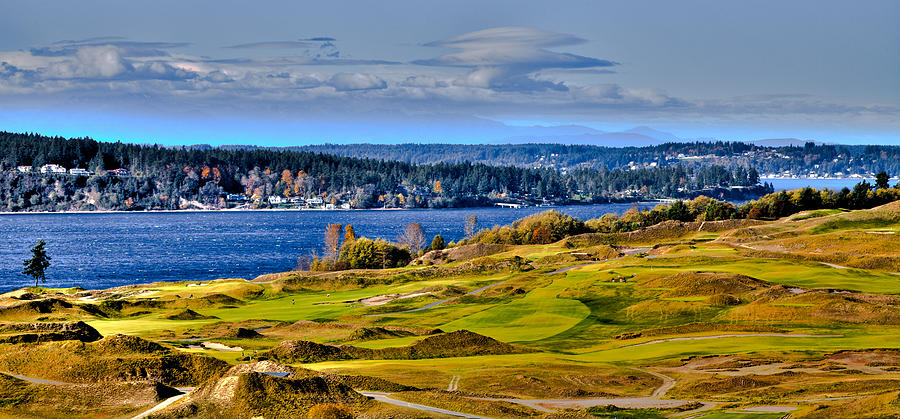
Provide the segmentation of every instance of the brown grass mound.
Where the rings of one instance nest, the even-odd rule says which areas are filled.
[[[726,314],[729,319],[745,321],[769,321],[773,320],[803,322],[810,324],[843,323],[870,324],[900,324],[900,298],[893,296],[832,290],[804,290],[797,294],[780,288],[773,291],[761,293],[759,297],[749,304],[733,308]]]
[[[264,336],[255,330],[241,327],[229,329],[222,337],[247,339],[260,338]]]
[[[34,320],[45,317],[49,314],[55,314],[66,319],[90,318],[103,317],[103,313],[101,313],[96,310],[92,310],[93,306],[88,305],[84,306],[70,303],[62,299],[56,298],[47,298],[38,300],[30,300],[4,307],[0,307],[0,318],[8,320]]]
[[[531,352],[530,349],[509,344],[466,330],[459,330],[452,332],[430,336],[409,346],[378,349],[361,348],[350,346],[341,346],[345,352],[356,358],[367,359],[413,359],[436,358],[503,354]]]
[[[0,349],[0,370],[57,381],[75,383],[90,383],[152,380],[175,386],[192,386],[219,376],[227,370],[228,363],[211,357],[168,349],[156,343],[132,336],[112,335],[95,342],[85,343],[78,341],[52,342],[24,345],[8,346]]]
[[[341,348],[336,346],[321,344],[309,341],[297,340],[287,340],[280,343],[270,350],[262,352],[256,355],[260,359],[273,359],[281,362],[292,363],[304,363],[351,359],[352,357]]]
[[[730,294],[717,294],[710,296],[707,300],[707,302],[712,305],[719,306],[731,306],[740,305],[742,301],[740,298]]]
[[[147,409],[165,399],[181,393],[175,389],[155,382],[135,382],[113,383],[57,385],[31,383],[0,373],[0,416],[7,417],[130,417],[136,412]]]
[[[405,330],[394,330],[381,327],[362,327],[364,328],[359,328],[353,331],[348,338],[348,340],[355,341],[364,341],[382,339],[411,336],[415,334]]]
[[[750,291],[768,287],[770,283],[743,275],[722,273],[700,272],[682,272],[676,274],[647,281],[640,285],[645,288],[660,288],[671,289],[660,296],[662,297],[707,296],[721,294],[740,295]]]
[[[480,243],[476,244],[465,245],[447,249],[431,251],[411,263],[415,265],[439,264],[473,259],[492,255],[506,250],[509,246],[501,244],[487,244]]]
[[[185,309],[164,317],[167,319],[172,320],[193,320],[214,319],[219,318],[214,316],[209,316],[203,315],[197,312],[190,309]]]
[[[172,407],[161,412],[163,417],[302,417],[314,406],[322,404],[338,404],[347,406],[358,407],[366,403],[368,398],[356,392],[338,379],[325,376],[312,376],[300,378],[286,378],[271,374],[270,367],[278,365],[257,363],[234,367],[224,376],[203,385],[190,395],[185,403]]]
[[[150,341],[134,336],[119,334],[114,334],[106,337],[97,342],[91,344],[90,348],[103,353],[112,354],[148,354],[168,351],[168,349],[154,342]]]
[[[71,340],[79,340],[83,342],[90,342],[98,340],[102,337],[93,327],[81,321],[76,322],[42,323],[10,323],[0,324],[0,343],[26,343]]]

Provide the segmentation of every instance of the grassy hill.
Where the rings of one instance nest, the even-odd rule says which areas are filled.
[[[69,405],[73,416],[87,416],[107,409],[113,416],[145,408],[161,388],[147,385],[199,387],[191,395],[161,411],[164,416],[268,415],[298,417],[330,407],[360,417],[419,417],[439,414],[367,399],[361,391],[382,390],[394,399],[478,416],[495,417],[565,414],[569,417],[658,417],[684,414],[699,417],[782,417],[889,417],[900,413],[900,247],[895,242],[900,220],[900,202],[866,210],[807,211],[774,221],[668,222],[627,233],[606,244],[589,234],[565,237],[555,243],[461,248],[425,258],[430,261],[401,268],[320,273],[290,272],[252,280],[223,280],[206,283],[162,283],[94,291],[37,289],[1,295],[0,372],[76,385],[108,381],[141,402],[88,408],[102,393],[88,391]],[[40,405],[54,400],[36,396],[35,384],[1,376],[0,386],[22,397],[0,406],[0,413],[41,415]],[[251,366],[264,359],[282,364],[277,371],[255,371]],[[478,258],[456,257],[472,250]],[[86,323],[53,323],[77,319]]]

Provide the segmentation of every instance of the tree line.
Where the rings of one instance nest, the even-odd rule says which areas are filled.
[[[0,132],[0,210],[15,211],[180,209],[193,204],[215,209],[227,206],[227,193],[247,196],[255,206],[267,207],[266,198],[271,196],[319,198],[326,203],[345,203],[354,208],[386,207],[405,208],[429,208],[483,206],[498,202],[596,203],[617,200],[692,196],[715,188],[722,197],[733,186],[749,187],[739,192],[756,197],[770,189],[758,183],[759,175],[753,167],[726,168],[721,166],[688,167],[679,165],[632,170],[582,169],[566,172],[549,168],[526,168],[465,162],[455,163],[417,164],[285,150],[178,147],[101,142],[88,138],[69,138]],[[68,168],[86,168],[98,173],[92,176],[48,175],[15,171],[16,166],[40,166],[45,164],[58,164]],[[103,176],[104,170],[126,168],[133,174],[125,178]]]

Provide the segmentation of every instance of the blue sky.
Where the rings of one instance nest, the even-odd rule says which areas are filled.
[[[285,145],[327,142],[489,142],[522,132],[518,125],[581,125],[601,130],[622,130],[644,124],[687,138],[755,139],[793,137],[843,143],[900,143],[900,19],[900,3],[893,1],[579,1],[329,2],[263,1],[86,1],[2,2],[0,17],[0,129],[140,142]]]

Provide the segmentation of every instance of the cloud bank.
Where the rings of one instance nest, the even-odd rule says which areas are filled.
[[[18,51],[0,51],[0,108],[77,106],[83,109],[124,110],[129,112],[214,113],[277,115],[284,118],[319,116],[337,119],[370,118],[388,113],[423,120],[455,115],[464,120],[472,117],[529,119],[575,118],[588,119],[717,118],[721,119],[760,118],[799,115],[810,120],[837,116],[875,121],[896,121],[900,110],[895,106],[872,104],[842,104],[811,96],[785,95],[708,99],[673,97],[657,86],[624,86],[614,82],[615,73],[628,67],[610,58],[589,57],[566,51],[590,41],[573,35],[526,27],[502,27],[485,29],[420,44],[423,55],[433,52],[432,57],[405,62],[391,57],[347,57],[339,51],[337,39],[327,36],[221,45],[224,56],[204,57],[182,53],[188,42],[138,41],[115,37],[66,40]],[[239,56],[250,51],[263,56]]]

